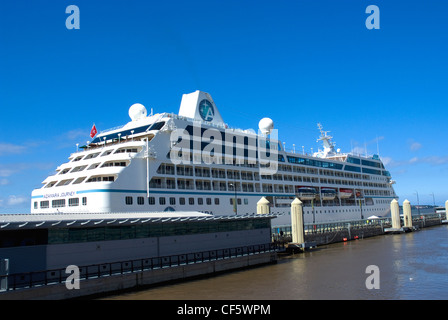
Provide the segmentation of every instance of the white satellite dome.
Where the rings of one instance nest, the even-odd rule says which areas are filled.
[[[270,134],[272,130],[274,127],[274,123],[272,119],[268,118],[264,118],[260,120],[259,124],[259,128],[262,133],[266,135]]]
[[[139,103],[136,103],[132,105],[129,110],[129,115],[132,120],[135,121],[139,120],[146,117],[147,115],[147,110],[143,105]]]

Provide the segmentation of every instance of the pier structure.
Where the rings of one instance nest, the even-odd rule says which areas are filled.
[[[381,218],[373,216],[363,220],[343,221],[339,221],[324,223],[311,223],[303,224],[303,243],[314,243],[316,246],[361,239],[374,236],[389,234],[410,232],[423,228],[435,226],[448,222],[444,213],[438,213],[419,215],[412,215],[410,202],[406,199],[403,203],[403,220],[400,216],[399,211],[398,201],[392,201],[391,206],[393,213],[391,217]],[[296,220],[294,206],[291,204],[291,227],[277,227],[273,229],[273,241],[280,245],[290,249],[301,248],[302,246],[297,243],[297,230],[294,226]]]
[[[264,214],[216,216],[195,212],[158,212],[160,213],[85,214],[23,214],[0,215],[0,284],[0,299],[68,299],[100,294],[126,289],[134,289],[142,286],[208,275],[277,261],[276,247],[271,242],[271,220],[276,215]],[[67,288],[70,274],[67,270],[68,266],[78,271],[80,290]]]
[[[412,228],[413,227],[412,223],[412,219],[411,206],[410,201],[406,199],[403,203],[404,224],[404,227],[408,228]]]
[[[269,214],[270,212],[270,206],[269,208],[270,202],[264,197],[262,197],[257,203],[257,214]]]

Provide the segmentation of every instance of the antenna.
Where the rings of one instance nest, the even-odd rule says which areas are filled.
[[[318,141],[322,141],[323,145],[324,145],[325,153],[327,154],[330,152],[334,152],[334,144],[331,140],[333,137],[327,134],[331,131],[324,131],[322,126],[319,122],[318,125],[318,129],[320,130],[321,134],[320,138],[316,140]]]

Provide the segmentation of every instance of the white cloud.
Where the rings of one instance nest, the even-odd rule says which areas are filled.
[[[5,185],[7,185],[11,182],[7,179],[0,179],[0,186]]]
[[[386,167],[387,168],[395,168],[409,166],[407,165],[428,164],[434,166],[436,166],[448,164],[448,156],[428,156],[426,157],[414,157],[408,160],[395,160],[389,157],[381,157],[381,159]]]
[[[26,151],[26,147],[24,146],[17,145],[6,143],[0,143],[0,157],[1,155],[10,154],[18,154],[22,153]]]
[[[408,160],[409,161],[404,161],[400,162],[400,165],[409,164],[428,164],[434,166],[448,164],[448,156],[441,157],[439,156],[429,156],[421,158],[417,157],[414,157]]]
[[[413,142],[410,146],[410,150],[412,151],[416,151],[422,148],[422,144],[418,142]]]
[[[65,136],[70,140],[72,140],[88,138],[89,134],[90,133],[85,130],[81,129],[74,129],[76,130],[72,130],[66,133]]]
[[[7,204],[9,206],[14,206],[19,205],[25,203],[29,201],[29,199],[28,197],[20,196],[10,195],[8,199]]]
[[[393,163],[393,159],[389,157],[381,157],[382,163],[383,161],[384,166],[388,166]]]
[[[48,170],[52,168],[53,168],[54,164],[50,163],[14,163],[16,164],[11,164],[1,165],[0,163],[0,177],[9,177],[13,175],[14,174],[28,170]]]
[[[441,157],[437,156],[427,156],[429,157],[422,158],[419,162],[427,163],[433,165],[440,165],[447,164],[448,162],[448,156]]]
[[[14,170],[9,168],[4,168],[6,167],[2,168],[0,166],[0,177],[8,177],[15,173],[18,170]]]

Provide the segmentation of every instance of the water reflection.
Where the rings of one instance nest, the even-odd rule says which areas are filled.
[[[319,247],[314,251],[281,258],[277,264],[228,273],[208,278],[152,288],[148,290],[111,297],[109,299],[182,300],[186,299],[199,300],[215,299],[220,300],[250,299],[266,300],[325,299],[448,299],[448,254],[448,226],[439,226],[407,234],[382,236]],[[368,275],[365,268],[370,265],[377,265],[380,271],[380,290],[368,290],[364,284]]]

